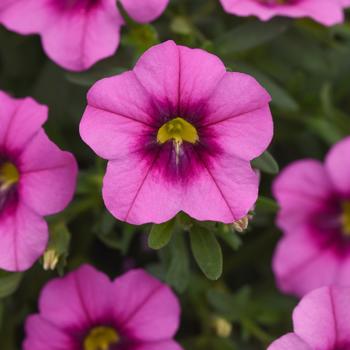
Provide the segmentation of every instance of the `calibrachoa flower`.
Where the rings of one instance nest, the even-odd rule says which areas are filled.
[[[149,49],[140,59],[133,70],[117,76],[101,80],[94,85],[88,95],[88,105],[81,123],[80,132],[83,139],[100,156],[109,160],[103,187],[103,195],[106,206],[114,216],[121,220],[136,224],[151,222],[158,223],[166,221],[182,211],[199,220],[212,220],[231,223],[245,216],[257,199],[258,189],[258,178],[250,165],[250,160],[260,155],[270,143],[273,129],[269,106],[270,96],[253,78],[245,74],[226,72],[225,66],[217,57],[202,50],[178,46],[172,40]]]
[[[48,228],[43,216],[56,213],[64,209],[71,199],[75,189],[77,166],[74,158],[71,153],[61,151],[54,143],[49,140],[42,127],[47,118],[47,107],[38,104],[30,98],[16,100],[0,91],[0,268],[15,271],[27,269],[44,253],[48,238]]]
[[[284,232],[284,236],[278,245],[274,258],[273,265],[278,284],[283,291],[301,296],[311,290],[321,286],[334,284],[350,286],[350,136],[337,144],[331,149],[327,156],[324,164],[315,160],[302,160],[289,165],[276,180],[273,187],[274,194],[281,207],[278,217],[277,223]]]
[[[90,266],[86,265],[64,277],[53,280],[47,284],[42,292],[39,303],[39,314],[31,316],[26,320],[26,338],[24,342],[24,350],[181,350],[180,346],[172,340],[179,324],[180,307],[176,297],[169,288],[142,270],[132,270],[111,282],[107,276]]]
[[[349,0],[220,0],[226,12],[240,16],[256,16],[265,22],[275,16],[283,16],[297,18],[309,17],[322,24],[327,26],[331,26],[343,22],[344,18],[343,8],[347,5],[349,5]]]
[[[48,56],[59,65],[70,70],[79,71],[87,69],[100,60],[113,55],[119,45],[120,37],[120,29],[125,24],[116,4],[116,0],[0,0],[0,22],[9,29],[24,35],[31,34],[41,34],[43,46]],[[149,22],[157,18],[165,9],[169,0],[118,0],[130,17],[141,23]]]
[[[287,334],[274,342],[268,348],[268,350],[346,350],[350,349],[350,326],[349,322],[350,306],[350,288],[335,287],[324,287],[313,291],[304,297],[294,311],[293,316],[294,332]]]

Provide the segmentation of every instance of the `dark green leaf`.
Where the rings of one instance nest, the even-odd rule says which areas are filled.
[[[215,41],[215,44],[219,51],[222,55],[234,53],[250,49],[263,44],[282,34],[287,29],[290,22],[285,19],[276,19],[268,22],[263,22],[255,20],[254,21],[250,21],[226,33]]]
[[[194,225],[190,231],[191,246],[193,254],[198,265],[203,272],[206,276],[208,278],[212,280],[217,280],[221,276],[223,268],[223,259],[221,247],[218,242],[214,234],[207,229],[198,225]]]
[[[0,299],[3,298],[7,297],[14,293],[17,289],[22,279],[22,274],[20,273],[11,273],[3,271],[0,271]]]
[[[279,168],[278,164],[271,154],[267,151],[265,151],[261,156],[257,158],[252,161],[252,165],[253,167],[262,171],[266,173],[274,175],[278,173],[279,172]]]
[[[150,233],[148,239],[148,244],[150,248],[155,249],[160,249],[167,245],[171,239],[175,226],[176,222],[175,218],[167,222],[160,224],[155,224],[153,225]]]

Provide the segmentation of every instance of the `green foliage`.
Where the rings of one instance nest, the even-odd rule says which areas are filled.
[[[141,25],[127,19],[128,26],[123,28],[120,48],[114,56],[100,62],[88,71],[80,73],[67,72],[53,64],[44,54],[38,36],[19,36],[0,27],[0,88],[18,97],[31,96],[49,106],[50,114],[46,129],[51,139],[62,148],[74,152],[79,162],[80,172],[77,192],[73,202],[64,212],[48,219],[50,227],[50,247],[60,255],[56,271],[44,271],[41,262],[23,274],[0,272],[0,350],[19,350],[24,337],[23,326],[27,315],[37,312],[37,303],[40,291],[47,281],[86,262],[90,262],[113,278],[130,267],[143,267],[173,287],[178,294],[182,304],[182,323],[177,338],[187,350],[264,350],[271,340],[291,330],[291,312],[297,301],[282,294],[276,289],[271,267],[273,252],[280,235],[275,225],[275,216],[279,207],[272,197],[271,184],[279,170],[294,160],[313,157],[321,160],[332,144],[350,133],[350,59],[350,22],[331,28],[325,28],[309,20],[292,20],[280,18],[267,22],[261,22],[254,18],[241,18],[225,14],[218,0],[172,0],[166,12],[153,24]],[[176,219],[161,225],[135,227],[115,220],[106,210],[100,195],[106,162],[96,157],[79,138],[78,127],[80,119],[86,105],[86,92],[97,80],[123,72],[131,68],[144,50],[157,43],[173,38],[179,44],[206,49],[220,56],[230,71],[248,73],[257,79],[272,95],[271,108],[274,117],[275,135],[269,151],[252,161],[252,166],[261,171],[260,197],[252,211],[252,218],[246,233],[235,232],[232,225],[193,221],[181,212]],[[219,317],[232,324],[232,333],[225,338],[219,335],[212,323]]]
[[[220,246],[216,238],[214,233],[213,233],[205,227],[196,224],[190,229],[191,248],[195,259],[198,265],[203,272],[206,276],[208,278],[212,280],[217,280],[221,276],[223,268],[223,260],[222,251]]]

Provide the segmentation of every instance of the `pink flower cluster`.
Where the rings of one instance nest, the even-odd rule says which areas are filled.
[[[96,83],[88,93],[88,105],[80,125],[81,138],[100,156],[109,160],[103,187],[103,195],[106,206],[116,218],[135,224],[166,222],[182,210],[197,220],[209,220],[231,223],[244,217],[255,203],[258,193],[258,177],[251,167],[250,161],[260,155],[268,146],[272,138],[273,128],[269,106],[270,96],[254,79],[246,74],[227,72],[225,66],[217,57],[202,50],[178,46],[171,40],[150,49],[140,58],[133,70],[114,77],[104,79]]]
[[[77,173],[77,165],[75,159],[71,153],[61,151],[47,136],[42,127],[47,118],[47,107],[40,105],[30,98],[16,100],[0,91],[0,268],[13,271],[27,270],[44,252],[48,239],[48,228],[43,216],[54,214],[64,209],[72,198],[75,189]]]
[[[121,28],[125,22],[116,5],[116,0],[0,0],[0,22],[9,29],[24,35],[33,34],[40,34],[45,52],[55,62],[68,70],[79,71],[87,69],[100,60],[113,55],[119,45]],[[140,23],[147,23],[157,18],[165,9],[169,0],[118,0],[130,17]]]
[[[289,165],[276,180],[273,187],[273,191],[281,208],[278,217],[277,224],[284,231],[284,236],[278,245],[274,258],[273,267],[279,287],[285,292],[301,296],[315,288],[327,285],[350,285],[350,136],[335,145],[328,154],[324,163],[311,159],[298,161]]]
[[[142,270],[133,270],[111,282],[107,276],[88,265],[84,265],[63,278],[50,281],[42,291],[39,303],[39,314],[31,316],[26,320],[26,338],[23,346],[23,350],[75,350],[79,349],[90,350],[112,349],[125,350],[181,350],[182,348],[172,339],[179,325],[180,308],[176,297],[169,288]]]
[[[293,316],[294,332],[286,335],[277,340],[269,346],[267,350],[346,350],[350,349],[350,326],[349,322],[350,306],[350,288],[332,287],[324,287],[313,291],[304,297],[294,311]]]
[[[256,16],[264,21],[270,20],[272,17],[279,16],[283,16],[297,18],[309,17],[318,22],[324,25],[329,26],[344,22],[344,14],[343,9],[350,6],[350,0],[220,0],[226,12],[240,16]]]

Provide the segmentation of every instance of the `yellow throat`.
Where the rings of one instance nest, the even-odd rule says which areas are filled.
[[[94,327],[90,332],[84,341],[84,350],[109,350],[111,345],[115,345],[120,341],[120,337],[114,328],[110,327]]]

